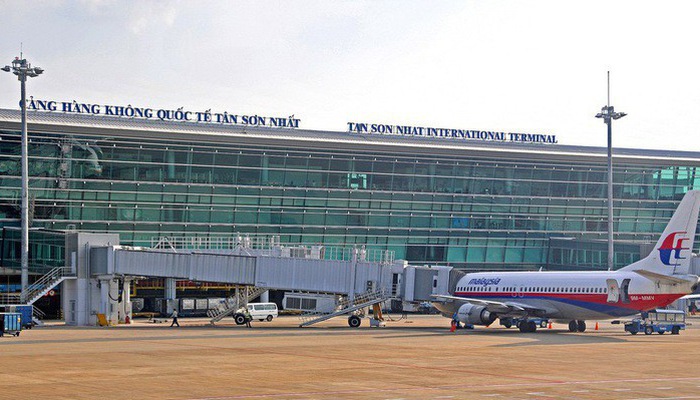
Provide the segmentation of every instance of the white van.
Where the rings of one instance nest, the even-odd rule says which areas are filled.
[[[269,322],[274,318],[278,318],[278,306],[274,303],[248,303],[248,310],[252,318],[261,321],[267,320]]]

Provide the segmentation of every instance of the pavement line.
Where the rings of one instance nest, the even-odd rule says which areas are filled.
[[[266,350],[251,348],[229,347],[216,346],[185,343],[181,343],[180,346],[187,346],[197,348],[213,349],[235,351],[253,352],[256,354],[262,353],[287,356],[304,357],[314,359],[330,360],[365,364],[369,364],[373,366],[382,365],[395,368],[424,370],[426,367],[421,365],[392,363],[375,360],[355,359],[351,360],[344,358],[313,354],[302,354],[290,352]],[[430,370],[435,370],[449,372],[457,372],[463,374],[481,375],[490,377],[518,379],[520,380],[540,382],[544,384],[555,383],[562,383],[564,382],[542,378],[538,378],[530,376],[508,375],[500,373],[493,373],[462,369],[458,369],[436,366],[430,366]]]
[[[634,398],[628,400],[679,400],[696,399],[700,399],[700,396],[685,396],[681,397],[662,397],[642,398]]]
[[[430,386],[397,388],[375,388],[351,390],[321,391],[297,392],[292,392],[239,395],[215,397],[190,398],[186,400],[227,400],[261,398],[298,397],[344,395],[383,392],[409,392],[439,390],[448,390],[469,389],[474,387],[469,384],[461,385]],[[695,381],[700,380],[700,377],[679,377],[673,378],[630,379],[589,381],[576,381],[541,383],[532,382],[526,383],[498,384],[490,384],[480,385],[481,388],[506,388],[536,386],[555,386],[570,385],[574,384],[579,385],[595,385],[615,383],[663,382],[668,381]],[[629,400],[673,400],[700,399],[700,396],[689,396],[687,397],[667,397],[637,398]]]

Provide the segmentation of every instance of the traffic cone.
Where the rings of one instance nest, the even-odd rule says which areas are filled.
[[[456,329],[456,325],[455,321],[452,321],[451,324],[450,332],[454,332]]]
[[[595,330],[597,331],[599,330],[599,326],[598,322],[596,322],[595,327],[594,331]]]
[[[552,323],[550,320],[548,327],[548,329],[552,329]]]

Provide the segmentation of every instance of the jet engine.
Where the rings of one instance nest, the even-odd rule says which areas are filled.
[[[485,306],[482,306],[470,304],[464,304],[458,309],[457,318],[460,322],[471,325],[491,325],[497,318],[497,316],[488,311]]]

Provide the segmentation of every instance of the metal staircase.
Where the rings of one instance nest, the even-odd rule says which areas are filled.
[[[265,288],[246,286],[241,289],[233,296],[226,299],[222,305],[216,309],[212,309],[207,312],[207,315],[212,318],[210,323],[213,324],[228,316],[233,314],[243,306],[246,306],[249,301],[259,296],[269,289]]]
[[[32,306],[32,322],[37,326],[42,326],[45,324],[41,321],[46,318],[46,314],[36,306]]]
[[[31,305],[66,279],[75,279],[75,275],[72,274],[70,267],[57,267],[52,269],[38,280],[33,283],[20,293],[0,294],[0,306],[27,305]]]
[[[309,326],[339,316],[349,314],[367,307],[387,301],[392,298],[382,289],[377,290],[369,291],[356,296],[352,301],[346,297],[340,301],[336,310],[330,313],[324,312],[305,313],[300,316],[302,323],[298,326],[302,327]]]

